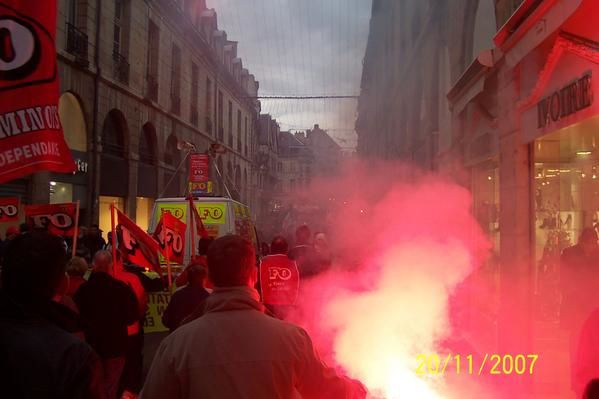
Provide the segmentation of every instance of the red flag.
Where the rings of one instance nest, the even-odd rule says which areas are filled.
[[[15,222],[19,220],[19,197],[5,197],[0,199],[0,222]]]
[[[63,204],[37,205],[25,205],[25,213],[26,221],[31,227],[45,229],[49,232],[56,235],[71,237],[75,234],[76,208],[76,203],[65,203]]]
[[[154,232],[153,236],[160,245],[160,252],[171,261],[176,263],[183,264],[184,260],[185,238],[186,224],[182,222],[169,212],[164,212]]]
[[[210,236],[204,225],[196,207],[195,206],[191,195],[189,198],[189,207],[191,211],[191,219],[192,225],[195,225],[198,236],[202,238],[206,238]]]
[[[158,259],[158,253],[160,250],[160,245],[154,239],[119,210],[115,208],[117,213],[118,221],[118,225],[121,231],[122,238],[119,242],[119,248],[123,256],[124,260],[137,265],[151,269],[157,272],[161,275],[162,273]]]
[[[42,170],[66,173],[75,172],[75,165],[65,141],[58,113],[59,88],[56,61],[55,38],[57,5],[56,0],[47,0],[33,3],[27,0],[0,0],[0,183],[4,182]]]

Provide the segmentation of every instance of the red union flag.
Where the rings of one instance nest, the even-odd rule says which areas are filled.
[[[185,231],[187,225],[175,217],[169,212],[164,212],[154,232],[154,237],[160,246],[160,253],[166,258],[176,263],[183,264],[183,259],[185,256]]]
[[[191,215],[192,229],[195,225],[197,236],[204,238],[208,238],[209,234],[204,225],[196,207],[194,205],[193,196],[189,196],[188,199],[189,203],[189,207],[191,211]]]
[[[62,204],[38,205],[27,205],[24,207],[26,220],[27,224],[35,228],[44,229],[53,234],[61,236],[72,237],[75,231],[76,207],[76,203],[66,203]]]
[[[263,303],[271,305],[293,305],[297,299],[299,288],[299,272],[296,263],[283,254],[269,255],[262,259],[260,267],[260,281]]]
[[[29,0],[0,0],[0,183],[42,170],[69,173],[75,171],[75,165],[65,141],[58,115],[58,98],[59,94],[54,37],[56,30],[56,0],[48,0],[33,2]]]
[[[175,263],[183,264],[185,251],[185,240],[186,224],[182,222],[169,212],[164,212],[157,226],[153,235],[160,245],[160,251],[164,257]]]
[[[203,183],[208,181],[209,177],[209,156],[205,154],[190,154],[190,169],[189,182],[194,183]]]
[[[19,220],[19,197],[5,197],[0,199],[0,222],[15,222]]]
[[[156,271],[161,275],[162,274],[158,258],[158,253],[160,249],[159,244],[149,235],[138,226],[122,212],[115,208],[117,213],[118,223],[118,228],[120,231],[119,249],[123,255],[124,260],[130,263]]]

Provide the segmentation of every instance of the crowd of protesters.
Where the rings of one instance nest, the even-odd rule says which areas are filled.
[[[80,229],[76,256],[70,257],[70,242],[44,231],[31,231],[24,225],[19,229],[10,227],[1,245],[0,336],[0,382],[10,397],[71,398],[123,398],[208,397],[291,397],[295,391],[305,397],[365,397],[365,390],[359,383],[341,376],[321,362],[306,331],[272,316],[283,317],[296,299],[296,294],[268,310],[260,299],[256,253],[250,242],[238,236],[228,236],[217,239],[203,238],[199,241],[198,255],[176,279],[176,289],[163,316],[163,322],[172,332],[158,350],[142,389],[143,320],[151,287],[141,268],[124,264],[119,251],[115,260],[98,226]],[[287,256],[288,244],[282,237],[275,238],[269,247],[272,254],[265,257],[261,269],[270,265],[304,271],[306,276],[314,275],[319,263],[325,271],[327,262],[305,238],[306,228],[298,229],[298,242],[294,259]]]
[[[261,247],[262,256],[258,263],[254,245],[240,236],[230,235],[216,239],[202,238],[199,242],[198,255],[176,279],[176,288],[162,318],[170,333],[159,346],[145,381],[142,375],[143,323],[148,301],[148,291],[162,288],[146,276],[142,267],[125,264],[118,250],[115,260],[97,225],[81,233],[79,255],[69,259],[69,242],[43,231],[31,231],[24,225],[19,228],[9,228],[0,247],[0,383],[8,397],[126,399],[140,397],[145,399],[206,397],[215,398],[366,398],[367,392],[360,383],[342,375],[322,362],[306,331],[284,320],[298,299],[298,290],[290,283],[281,291],[269,291],[266,286],[271,278],[282,273],[285,281],[306,281],[330,269],[334,261],[326,235],[320,232],[313,234],[307,225],[297,228],[294,247],[290,248],[285,237],[279,236]],[[563,262],[571,273],[584,266],[586,257],[599,251],[596,233],[585,232],[581,235],[580,244],[564,252]],[[599,309],[586,320],[578,320],[582,330],[579,342],[589,365],[597,364]],[[599,399],[599,382],[591,373],[583,375],[589,382],[577,390],[583,399]],[[564,321],[576,304],[580,293],[564,286]],[[579,378],[588,370],[577,369]]]

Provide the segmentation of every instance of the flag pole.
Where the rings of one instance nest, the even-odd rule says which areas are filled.
[[[117,242],[115,222],[114,212],[115,208],[115,202],[113,201],[110,205],[111,220],[112,242],[112,253],[113,265],[112,272],[113,276],[116,275],[116,264],[117,260],[116,253],[116,249]]]
[[[195,230],[196,227],[195,214],[193,211],[193,196],[190,192],[189,200],[189,204],[190,210],[189,208],[191,227],[190,225],[191,239],[191,259],[193,260],[196,256]]]
[[[80,200],[77,200],[76,204],[75,225],[74,233],[72,243],[72,257],[75,257],[79,230],[78,223],[79,225],[80,207]]]
[[[169,293],[172,287],[172,274],[170,262],[169,252],[167,249],[165,252],[165,256],[167,267],[168,285],[169,289]],[[161,209],[161,220],[163,220],[164,212],[165,214],[165,209]],[[162,228],[164,229],[164,223]]]

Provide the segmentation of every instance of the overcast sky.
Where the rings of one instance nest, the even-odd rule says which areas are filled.
[[[238,41],[238,55],[242,58],[244,67],[254,74],[260,83],[259,95],[306,96],[335,95],[358,95],[372,0],[207,0],[208,6],[217,12],[219,29],[227,31],[228,39]],[[282,130],[307,129],[318,123],[344,147],[354,147],[356,142],[354,127],[356,112],[356,100],[319,100],[262,100],[262,113],[269,113],[279,121]]]

